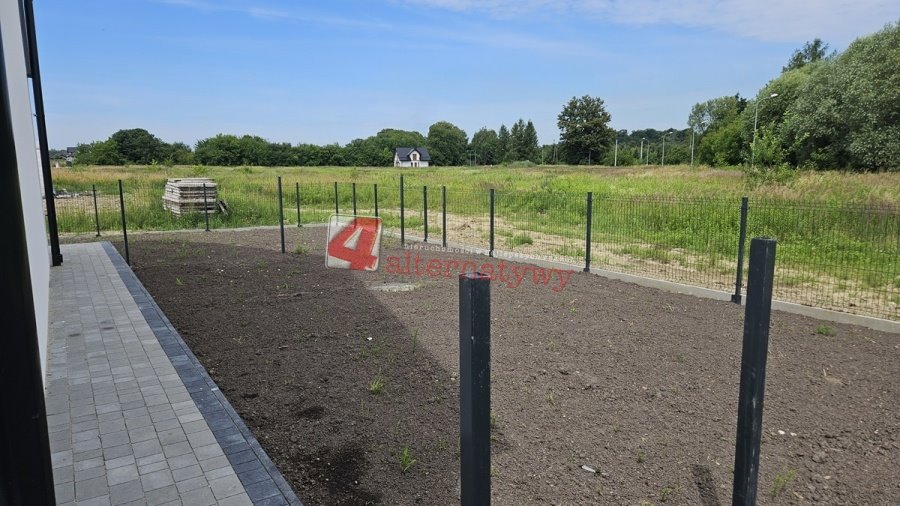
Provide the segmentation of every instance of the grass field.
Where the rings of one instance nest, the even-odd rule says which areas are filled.
[[[587,216],[586,192],[592,192],[592,266],[725,290],[733,290],[738,244],[741,196],[749,196],[748,237],[764,235],[779,239],[777,297],[785,300],[900,320],[900,173],[856,174],[833,172],[802,172],[766,185],[740,171],[670,166],[642,168],[578,167],[468,167],[419,169],[357,168],[92,167],[54,170],[54,185],[74,195],[58,201],[60,231],[64,233],[90,233],[99,221],[102,230],[119,230],[118,179],[124,182],[128,229],[133,230],[165,230],[204,227],[202,214],[176,218],[162,208],[163,185],[168,177],[201,176],[214,178],[230,213],[211,215],[211,228],[278,224],[277,175],[283,177],[284,211],[287,224],[297,224],[296,190],[299,183],[302,223],[322,222],[335,211],[334,182],[338,181],[338,209],[351,214],[354,182],[358,214],[374,214],[376,183],[380,216],[394,232],[400,225],[400,173],[404,174],[404,223],[408,234],[423,237],[427,218],[429,238],[441,240],[442,185],[447,187],[447,241],[487,249],[489,241],[490,188],[495,190],[495,249],[551,257],[578,264],[583,262]],[[94,215],[92,184],[98,189],[98,218]]]

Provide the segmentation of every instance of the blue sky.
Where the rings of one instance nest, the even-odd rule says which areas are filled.
[[[522,118],[534,120],[542,144],[558,139],[556,118],[567,99],[587,94],[603,98],[616,129],[685,127],[691,105],[710,98],[737,93],[751,97],[780,71],[794,50],[818,36],[840,51],[857,38],[900,18],[900,2],[889,0],[335,0],[317,2],[281,0],[36,0],[35,9],[50,146],[61,147],[103,139],[121,128],[146,128],[167,142],[180,141],[190,144],[218,133],[255,134],[277,142],[345,143],[389,127],[423,132],[435,121],[447,120],[472,134],[483,125],[494,129]]]

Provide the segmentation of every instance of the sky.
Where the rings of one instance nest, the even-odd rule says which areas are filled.
[[[900,19],[898,0],[326,0],[34,0],[49,143],[56,148],[105,139],[121,128],[145,128],[165,141],[189,143],[221,133],[258,135],[274,142],[329,144],[369,137],[385,127],[426,132],[436,121],[450,121],[471,135],[481,127],[511,126],[518,118],[534,121],[542,145],[558,140],[557,116],[571,97],[588,95],[603,98],[615,129],[684,128],[693,104],[735,92],[749,98],[781,71],[794,50],[818,36],[839,51],[855,39]]]

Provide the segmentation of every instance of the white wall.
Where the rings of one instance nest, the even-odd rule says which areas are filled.
[[[22,30],[18,0],[0,0],[0,29],[9,88],[9,93],[26,231],[26,239],[28,250],[42,368],[46,370],[46,355],[47,351],[50,256],[42,204],[39,161],[35,149],[36,143],[30,97],[30,85],[26,72]]]

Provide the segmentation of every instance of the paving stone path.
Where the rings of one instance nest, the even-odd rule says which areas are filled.
[[[116,251],[107,243],[63,245],[64,264],[51,271],[50,319],[51,323],[46,388],[46,399],[57,504],[85,505],[160,504],[209,505],[297,505],[301,504],[248,429]]]

